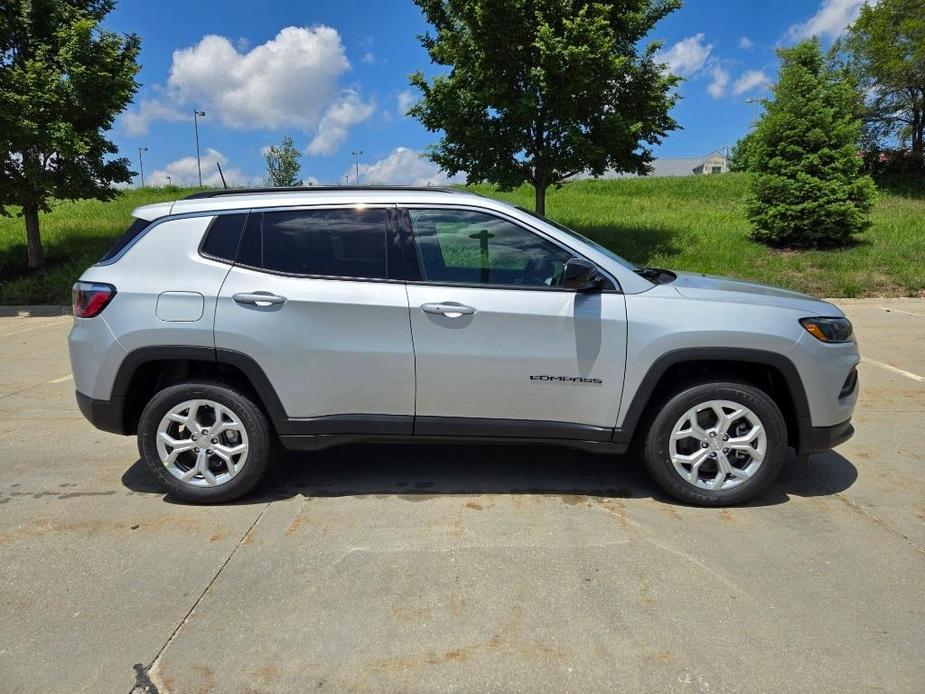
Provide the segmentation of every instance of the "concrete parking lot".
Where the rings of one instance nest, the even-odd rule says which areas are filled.
[[[864,356],[856,438],[802,467],[792,458],[772,491],[745,507],[700,510],[676,504],[655,489],[636,462],[556,449],[468,446],[350,446],[283,462],[261,494],[232,505],[199,508],[166,500],[139,460],[134,440],[96,432],[77,412],[65,346],[70,317],[0,317],[0,692],[114,692],[399,691],[418,692],[925,691],[925,299],[838,300],[855,323]]]

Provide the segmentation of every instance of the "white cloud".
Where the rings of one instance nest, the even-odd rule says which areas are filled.
[[[464,181],[464,177],[460,175],[449,177],[430,161],[423,157],[421,153],[405,147],[398,147],[386,157],[371,164],[361,163],[359,167],[360,184],[381,184],[422,186],[433,185],[445,185]],[[350,181],[354,182],[355,169],[351,167],[345,174],[350,176]]]
[[[351,126],[361,122],[370,116],[375,108],[375,104],[371,102],[364,102],[356,91],[348,90],[326,110],[318,126],[316,135],[307,148],[307,152],[312,155],[330,155],[343,143]]]
[[[667,64],[669,71],[673,74],[683,77],[689,77],[704,68],[710,57],[713,48],[712,44],[703,44],[705,34],[700,33],[684,39],[676,43],[667,50],[657,52],[654,58],[656,62]]]
[[[710,69],[711,81],[707,88],[708,93],[715,99],[721,98],[724,94],[729,81],[730,76],[727,70],[717,65]]]
[[[376,59],[374,54],[372,52],[368,51],[364,53],[361,59],[362,62],[366,64],[370,64],[374,63]]]
[[[326,153],[343,141],[349,127],[369,117],[373,111],[356,90],[345,88],[340,82],[350,68],[339,33],[333,28],[319,25],[312,27],[284,27],[273,39],[249,49],[239,40],[234,43],[224,36],[208,35],[192,46],[174,51],[166,87],[154,87],[155,97],[144,101],[123,115],[120,121],[127,133],[134,135],[146,133],[150,123],[157,120],[181,120],[194,108],[206,111],[206,121],[237,129],[267,129],[295,128],[316,135],[311,146]]]
[[[417,102],[417,98],[414,93],[409,90],[402,90],[396,95],[397,105],[397,110],[399,115],[403,116],[407,115],[408,110]]]
[[[740,95],[760,87],[765,87],[770,83],[770,79],[763,71],[757,70],[746,70],[735,82],[733,86],[733,94]]]
[[[753,42],[748,36],[743,36],[739,38],[738,43],[739,47],[745,50],[749,50],[754,46]]]
[[[239,52],[226,37],[207,35],[195,46],[174,52],[168,87],[178,101],[194,104],[224,124],[234,128],[264,127],[270,129],[293,126],[309,129],[317,123],[324,109],[340,93],[338,78],[350,68],[338,32],[326,26],[309,27],[285,27],[274,38],[244,53]]]
[[[124,112],[119,118],[120,127],[130,136],[135,137],[148,134],[151,121],[180,121],[192,116],[192,112],[181,111],[179,107],[172,104],[154,100],[143,99],[136,107]]]
[[[814,15],[805,22],[791,26],[787,33],[789,40],[799,40],[816,36],[823,36],[833,39],[840,35],[848,25],[852,23],[857,16],[865,0],[822,0],[820,7]],[[877,4],[875,0],[872,4]]]
[[[255,182],[248,179],[239,169],[228,166],[228,159],[223,153],[208,147],[201,155],[201,163],[203,178],[203,185],[211,187],[221,187],[222,181],[217,168],[216,162],[222,165],[222,169],[228,186],[245,185]],[[151,186],[165,186],[169,183],[179,186],[191,186],[198,185],[197,161],[195,156],[189,156],[174,161],[146,176],[146,183]]]

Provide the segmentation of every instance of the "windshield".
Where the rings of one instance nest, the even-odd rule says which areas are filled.
[[[630,270],[635,272],[641,269],[639,266],[623,258],[604,246],[565,226],[557,222],[537,213],[519,206],[516,209],[544,222],[592,247],[604,255]]]

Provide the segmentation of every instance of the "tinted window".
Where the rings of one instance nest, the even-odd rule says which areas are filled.
[[[352,208],[346,209],[263,213],[261,222],[249,223],[239,256],[239,262],[269,270],[294,274],[381,279],[388,278],[386,255],[386,212],[382,209],[367,209]]]
[[[234,262],[241,234],[247,214],[217,215],[211,223],[207,232],[202,248],[203,253],[210,256]]]
[[[539,287],[560,287],[563,266],[571,258],[572,254],[532,232],[508,221],[485,213],[461,210],[433,210],[411,209],[410,213],[422,276],[425,281]]]
[[[115,243],[100,260],[99,262],[104,262],[110,260],[118,254],[145,230],[152,222],[142,219],[136,218],[127,230],[119,237]]]

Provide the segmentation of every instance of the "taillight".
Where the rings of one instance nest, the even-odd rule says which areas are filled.
[[[75,317],[90,318],[97,316],[110,302],[116,294],[116,288],[110,284],[83,282],[78,281],[72,288],[73,312]]]

